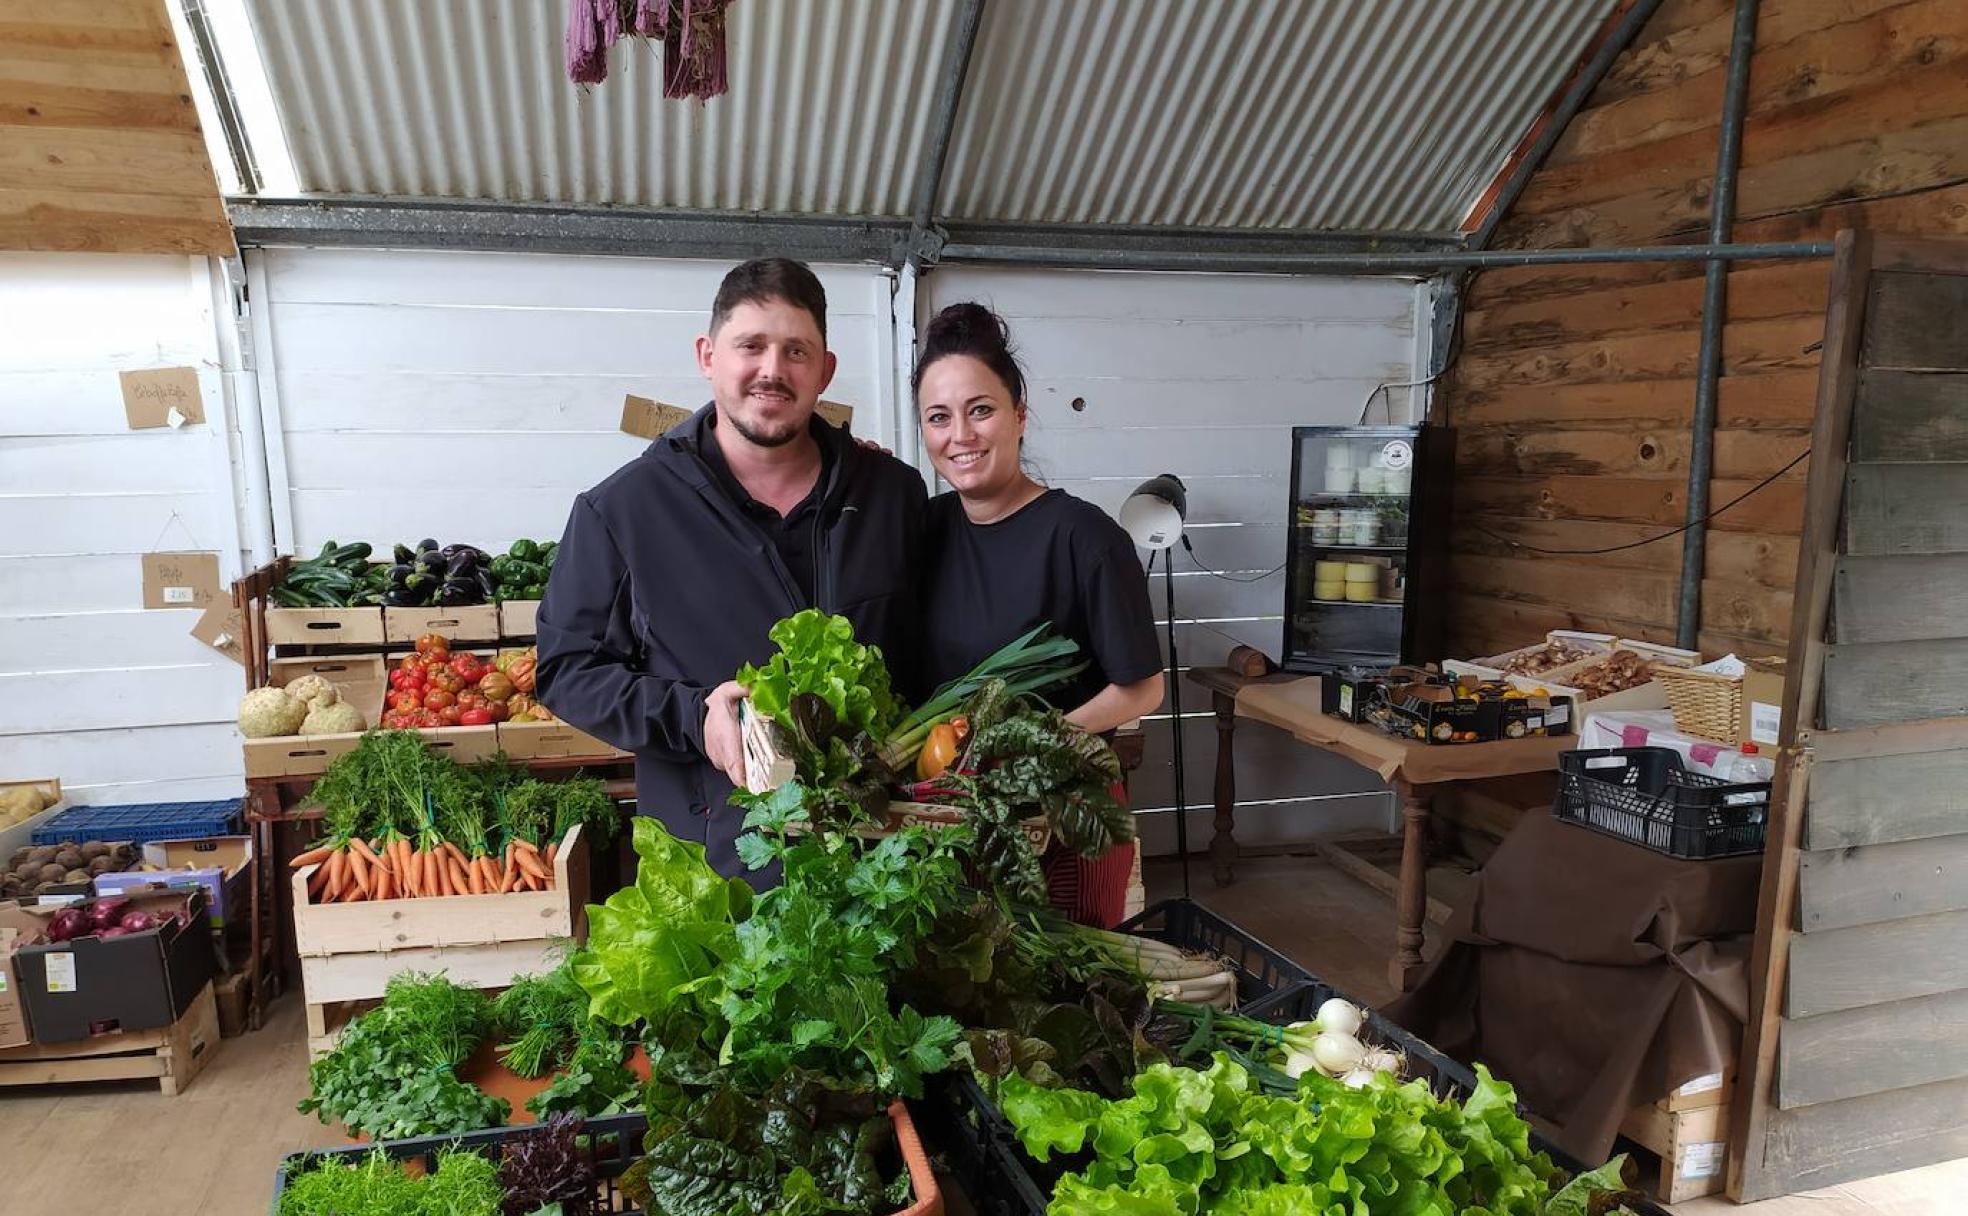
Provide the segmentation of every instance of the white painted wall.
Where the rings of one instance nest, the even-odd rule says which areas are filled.
[[[225,377],[221,374],[210,261],[185,257],[13,253],[0,259],[0,572],[0,779],[58,776],[79,803],[219,798],[241,792],[239,749],[230,724],[244,683],[240,668],[189,636],[197,611],[142,609],[140,555],[153,550],[218,550],[227,582],[239,573],[242,549]],[[181,430],[129,430],[119,389],[120,370],[183,365],[197,366],[207,422]]]
[[[271,460],[280,551],[315,552],[327,539],[414,543],[423,536],[501,548],[520,536],[557,540],[574,496],[635,456],[647,443],[619,431],[624,394],[634,393],[694,410],[709,396],[694,363],[693,339],[705,329],[712,299],[729,263],[517,254],[282,249],[249,256],[261,400],[283,450]],[[855,432],[878,436],[893,434],[889,277],[869,268],[820,268],[829,299],[829,339],[841,366],[827,398],[856,407]]]
[[[1176,551],[1176,645],[1183,668],[1218,664],[1239,640],[1277,656],[1281,642],[1283,574],[1259,578],[1285,561],[1291,426],[1355,424],[1376,385],[1418,380],[1417,286],[1403,281],[945,267],[927,277],[917,317],[919,331],[938,308],[964,299],[985,302],[1005,316],[1026,369],[1031,408],[1027,450],[1041,478],[1117,514],[1121,501],[1145,478],[1164,471],[1179,474],[1189,491],[1188,523],[1197,560],[1237,583],[1207,573]],[[1368,771],[1295,744],[1281,732],[1249,722],[1238,729],[1239,841],[1256,844],[1391,827],[1391,798]],[[1150,851],[1173,851],[1174,804],[1168,705],[1146,724],[1149,752],[1132,788]],[[1211,805],[1217,737],[1205,692],[1184,684],[1185,791],[1191,808]],[[1394,389],[1373,407],[1373,420],[1407,421],[1410,389]],[[1192,849],[1209,838],[1207,808],[1190,814]],[[1163,577],[1158,567],[1150,590],[1160,626],[1166,616]]]

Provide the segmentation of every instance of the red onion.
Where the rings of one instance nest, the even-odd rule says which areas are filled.
[[[110,926],[98,931],[96,936],[103,939],[108,939],[131,935],[135,931],[123,925],[119,924]]]
[[[88,912],[92,925],[98,929],[106,928],[119,922],[130,908],[131,901],[126,897],[110,897],[97,900],[89,907]]]
[[[134,909],[124,913],[116,927],[126,933],[141,933],[158,927],[159,922],[157,917],[151,913],[143,910]]]
[[[47,932],[51,941],[64,942],[89,934],[93,927],[88,913],[80,907],[66,907],[56,912],[50,919]]]

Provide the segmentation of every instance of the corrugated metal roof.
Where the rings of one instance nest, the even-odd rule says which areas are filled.
[[[1458,0],[1454,3],[1389,3],[1384,0],[1238,0],[1193,3],[1141,0],[1059,3],[1054,0],[991,0],[973,61],[945,183],[942,210],[967,219],[1363,230],[1447,230],[1459,223],[1574,63],[1609,5],[1589,0]]]
[[[661,99],[661,46],[630,38],[614,48],[609,80],[593,88],[571,85],[563,67],[566,0],[249,0],[249,8],[302,192],[861,215],[903,215],[926,136],[926,113],[957,0],[745,0],[729,10],[730,94],[703,105]]]
[[[1613,0],[989,0],[973,58],[936,214],[945,219],[1355,231],[1447,231],[1458,224],[1573,65]],[[587,90],[568,83],[562,61],[566,0],[247,0],[302,191],[313,193],[877,216],[904,216],[930,127],[935,85],[960,0],[739,0],[730,10],[731,93],[703,105],[660,100],[660,49],[630,39],[615,49],[610,80]]]

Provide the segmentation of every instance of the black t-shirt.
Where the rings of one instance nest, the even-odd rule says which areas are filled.
[[[821,443],[822,468],[811,492],[783,517],[774,508],[753,498],[732,472],[714,436],[707,427],[706,441],[699,446],[699,455],[727,496],[770,542],[796,582],[803,603],[815,604],[817,579],[816,522],[832,462],[831,450]]]
[[[924,674],[931,689],[968,672],[984,659],[1041,622],[1050,622],[1054,633],[1073,639],[1091,665],[1072,682],[1045,693],[1046,699],[1065,712],[1077,708],[1110,683],[1131,684],[1163,670],[1144,573],[1131,540],[1115,521],[1091,504],[1053,488],[1008,517],[982,526],[969,521],[955,492],[929,500],[924,550],[927,569],[923,600]]]

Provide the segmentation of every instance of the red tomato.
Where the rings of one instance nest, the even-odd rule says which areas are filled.
[[[422,670],[423,665],[422,656],[414,654],[406,654],[398,661],[397,670],[407,672]]]
[[[429,686],[434,689],[440,689],[454,696],[464,688],[464,681],[453,672],[447,669],[441,668],[432,671],[429,677]]]
[[[485,708],[494,723],[506,721],[507,713],[506,706],[498,702],[487,702]]]
[[[444,724],[437,712],[426,709],[416,711],[412,718],[415,729],[430,729],[438,727]]]
[[[461,711],[453,704],[445,707],[436,712],[442,726],[455,726],[461,724]]]
[[[393,694],[390,699],[390,706],[397,711],[411,711],[421,707],[420,693],[413,689],[402,689]]]
[[[433,687],[423,693],[421,703],[423,708],[429,710],[441,710],[455,705],[455,695],[440,687]]]
[[[388,678],[389,687],[393,690],[399,690],[404,689],[408,673],[404,670],[399,668],[390,672]]]
[[[493,720],[491,713],[485,708],[474,708],[460,712],[459,724],[469,726],[492,724]]]
[[[449,640],[440,635],[432,633],[420,636],[415,643],[416,652],[423,655],[436,655],[441,654],[448,655],[449,649]]]

